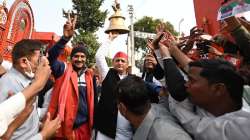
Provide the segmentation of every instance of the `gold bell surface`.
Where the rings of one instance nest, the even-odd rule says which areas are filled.
[[[114,11],[116,12],[109,18],[110,22],[109,28],[104,32],[108,34],[111,32],[118,32],[120,34],[125,34],[129,32],[128,26],[127,28],[125,25],[125,18],[126,17],[122,16],[121,12],[120,5],[117,1],[115,1],[115,5],[112,6]]]

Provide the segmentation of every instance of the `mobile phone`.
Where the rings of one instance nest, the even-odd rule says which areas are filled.
[[[38,64],[42,63],[41,62],[42,57],[45,56],[45,46],[42,46],[40,49],[40,55],[38,60]]]
[[[164,36],[164,33],[162,33],[159,37],[153,40],[152,43],[155,48],[155,49],[159,48],[159,43]]]

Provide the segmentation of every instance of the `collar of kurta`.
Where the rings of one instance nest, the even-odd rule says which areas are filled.
[[[31,82],[32,80],[23,75],[23,74],[13,67],[6,73],[12,73],[13,77],[11,78],[14,78],[18,84],[19,84],[24,88],[28,86]]]

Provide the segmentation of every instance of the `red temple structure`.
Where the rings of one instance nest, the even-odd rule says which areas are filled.
[[[35,24],[33,12],[28,0],[15,0],[9,10],[6,7],[6,0],[4,0],[2,5],[0,5],[0,52],[4,59],[11,60],[11,51],[15,43],[21,40],[22,39],[34,39],[39,40],[45,43],[49,46],[51,46],[58,38],[58,37],[55,33],[51,32],[36,32],[34,28],[34,24]]]

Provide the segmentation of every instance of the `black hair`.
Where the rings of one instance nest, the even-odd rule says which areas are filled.
[[[150,100],[148,90],[144,82],[140,77],[132,75],[130,75],[120,81],[119,82],[116,88],[117,98],[118,102],[122,102],[127,108],[129,111],[137,115],[142,115],[146,113],[150,105]]]
[[[76,53],[80,52],[85,54],[87,58],[88,54],[88,50],[87,47],[83,45],[79,45],[79,46],[73,48],[70,55],[70,58],[72,58]]]
[[[200,71],[200,76],[205,77],[203,78],[207,79],[210,84],[218,83],[222,83],[225,84],[226,87],[230,95],[230,96],[237,106],[239,110],[242,106],[242,101],[243,91],[244,81],[242,77],[236,72],[236,68],[229,62],[222,59],[202,59],[192,62],[190,62],[189,65],[191,67],[201,67],[202,69],[201,73]]]
[[[36,50],[40,50],[44,44],[41,42],[36,40],[28,39],[24,39],[20,41],[15,44],[13,49],[12,52],[12,58],[13,64],[15,64],[19,58],[24,57],[28,57],[28,58],[32,56]]]

